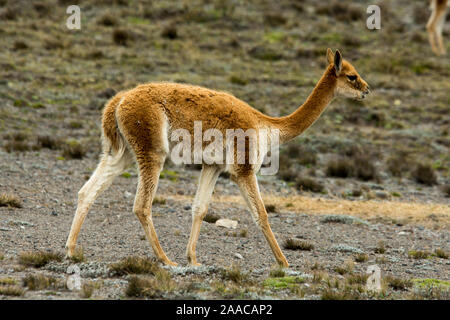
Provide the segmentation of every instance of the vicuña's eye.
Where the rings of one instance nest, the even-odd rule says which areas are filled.
[[[356,75],[347,75],[348,79],[351,81],[355,81],[357,77]]]

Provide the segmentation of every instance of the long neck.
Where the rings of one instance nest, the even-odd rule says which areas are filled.
[[[332,66],[329,66],[303,105],[301,105],[298,109],[288,116],[277,118],[271,118],[272,126],[280,130],[280,142],[283,143],[288,141],[298,136],[314,123],[332,100],[334,96],[335,88],[337,83],[337,79]]]

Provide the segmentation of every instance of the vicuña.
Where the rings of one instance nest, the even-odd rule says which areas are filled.
[[[280,144],[286,142],[296,137],[309,128],[336,96],[343,96],[362,100],[369,92],[369,87],[350,63],[343,59],[340,52],[327,49],[328,64],[324,73],[304,104],[291,114],[283,117],[271,117],[263,114],[230,94],[190,85],[171,83],[147,83],[127,91],[120,92],[107,103],[103,111],[102,122],[102,138],[103,152],[99,163],[94,173],[78,193],[78,205],[66,245],[68,257],[73,256],[78,235],[90,207],[100,193],[110,185],[115,178],[136,160],[139,171],[138,185],[133,210],[141,223],[157,258],[167,265],[177,265],[167,257],[160,244],[152,220],[152,201],[155,195],[161,170],[172,146],[169,138],[173,130],[186,129],[193,135],[195,121],[202,121],[202,130],[214,129],[224,130],[232,128],[238,128],[244,130],[253,129],[257,132],[262,129],[279,131]],[[267,213],[260,194],[256,175],[264,158],[259,156],[260,164],[240,163],[220,165],[210,165],[203,163],[197,191],[192,206],[192,225],[186,253],[190,265],[198,265],[195,251],[202,221],[205,215],[217,179],[222,171],[228,171],[232,179],[238,186],[248,206],[254,220],[261,229],[277,261],[281,266],[288,267],[288,263],[279,246],[270,227]],[[260,150],[246,150],[258,154]]]

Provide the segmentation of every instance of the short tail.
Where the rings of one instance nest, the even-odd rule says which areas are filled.
[[[120,159],[127,149],[127,144],[125,140],[118,127],[116,117],[116,110],[126,91],[123,91],[116,94],[113,98],[108,101],[103,110],[102,123],[102,135],[103,155],[113,155]]]

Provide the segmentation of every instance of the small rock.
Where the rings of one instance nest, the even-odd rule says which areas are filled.
[[[235,253],[234,256],[239,259],[243,259],[243,256],[241,254],[237,253]]]
[[[359,254],[365,253],[363,251],[357,248],[351,246],[340,244],[336,245],[335,245],[330,249],[334,251],[345,252],[349,252]]]
[[[401,231],[397,234],[400,235],[408,235],[408,232],[402,231]]]
[[[388,198],[388,194],[386,192],[380,191],[378,191],[375,193],[376,197],[377,197],[381,199],[386,199]]]
[[[191,205],[186,205],[185,207],[184,205],[184,210],[191,210]]]
[[[369,223],[365,220],[355,217],[347,215],[325,215],[321,220],[322,223],[333,223],[354,224],[360,224],[369,225]]]
[[[57,216],[58,214],[56,211],[52,210],[51,215],[53,216]]]
[[[234,220],[228,219],[220,219],[215,222],[216,227],[217,226],[224,227],[230,229],[236,229],[238,222]]]

